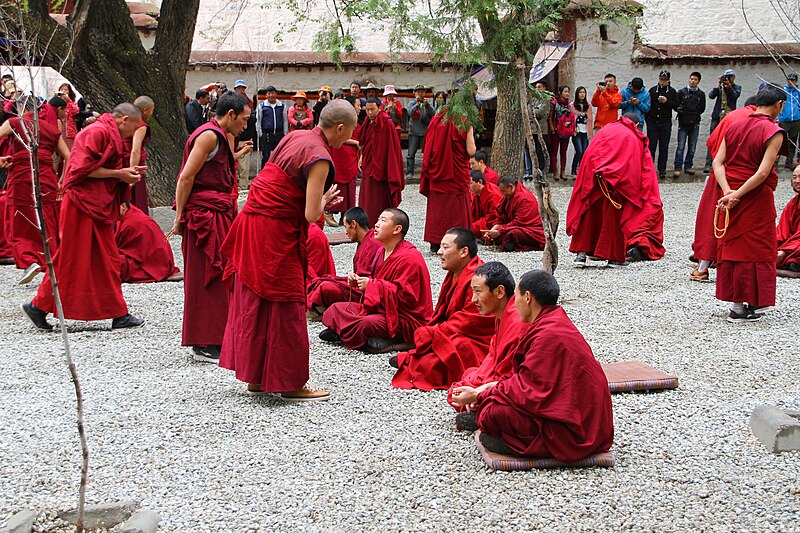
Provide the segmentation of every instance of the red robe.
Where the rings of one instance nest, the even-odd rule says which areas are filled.
[[[746,302],[756,307],[771,306],[775,304],[777,240],[775,221],[777,215],[774,203],[774,191],[778,182],[777,172],[773,168],[765,181],[742,197],[739,203],[730,210],[729,226],[722,237],[718,239],[716,296],[719,300],[733,302]],[[731,125],[725,135],[726,153],[725,167],[727,181],[732,190],[737,190],[753,175],[761,163],[767,142],[776,135],[781,135],[785,141],[785,132],[766,115],[751,113],[747,120],[741,120]],[[720,213],[720,220],[724,220],[724,215]],[[725,222],[717,221],[721,227]]]
[[[470,156],[467,152],[466,141],[467,132],[459,130],[452,121],[444,121],[443,111],[432,118],[426,131],[422,165],[420,177],[420,193],[428,199],[426,211],[424,241],[438,245],[445,233],[453,227],[470,228],[470,202],[469,191],[470,171],[469,160]]]
[[[347,276],[325,276],[312,279],[309,284],[307,299],[307,308],[326,308],[336,302],[360,301],[363,295],[357,288],[350,287]],[[375,267],[379,255],[383,256],[384,246],[374,238],[374,229],[370,229],[359,244],[353,258],[353,272],[360,276],[373,277]]]
[[[6,264],[9,260],[13,261],[12,250],[10,245],[6,237],[6,233],[8,232],[8,227],[6,214],[7,196],[5,190],[0,190],[0,261]]]
[[[694,238],[692,246],[694,257],[698,260],[716,261],[717,241],[714,236],[713,219],[717,203],[722,196],[722,190],[718,184],[712,170],[707,180],[697,209]],[[725,116],[706,141],[707,147],[713,158],[715,157],[730,125],[749,116],[755,110],[755,106],[748,106],[731,111]]]
[[[613,443],[613,415],[608,383],[602,368],[583,337],[560,306],[544,306],[519,343],[514,359],[513,375],[478,396],[477,424],[484,433],[502,438],[509,447],[519,454],[534,457],[552,457],[564,462],[575,462],[590,455],[608,451]]]
[[[434,314],[428,324],[417,329],[414,334],[414,350],[398,353],[398,369],[391,383],[395,388],[427,390],[446,389],[455,381],[461,379],[465,369],[479,365],[487,355],[491,338],[495,331],[495,316],[481,316],[472,300],[471,282],[475,271],[484,262],[476,255],[457,277],[448,272],[442,285]]]
[[[308,255],[309,279],[325,276],[336,276],[335,263],[332,255],[329,241],[323,230],[316,224],[310,224],[308,232]]]
[[[518,181],[514,196],[510,198],[503,196],[497,208],[497,222],[500,235],[497,240],[501,251],[505,249],[506,242],[514,242],[514,251],[543,250],[546,239],[544,235],[543,224],[539,212],[539,207],[536,198],[522,183]]]
[[[374,278],[368,283],[361,303],[335,303],[326,310],[323,316],[324,325],[339,334],[346,347],[350,349],[360,348],[367,344],[367,337],[401,338],[408,343],[413,343],[416,329],[429,323],[433,310],[428,268],[421,254],[410,242],[402,240],[386,260],[380,253],[376,266]]]
[[[484,177],[487,183],[490,183],[497,186],[499,182],[499,174],[491,168],[487,166],[484,171]]]
[[[785,207],[781,215],[777,229],[777,236],[778,250],[788,253],[784,259],[777,267],[785,269],[791,264],[800,265],[800,194],[793,197]]]
[[[127,212],[117,225],[115,236],[120,257],[121,273],[121,279],[123,283],[160,282],[181,271],[175,266],[172,248],[157,223],[135,206],[131,205]]]
[[[359,173],[358,162],[358,148],[352,145],[344,144],[339,149],[332,148],[332,157],[335,170],[335,180],[343,200],[329,211],[343,213],[349,209],[356,206],[356,179]],[[351,139],[358,140],[360,125],[357,125],[352,135]]]
[[[141,180],[134,185],[131,189],[131,203],[137,207],[145,214],[149,214],[149,206],[145,174],[142,174]],[[143,119],[139,127],[146,127],[146,133],[142,143],[140,160],[137,166],[146,166],[147,152],[146,148],[150,141],[151,137],[151,131],[150,127]],[[123,163],[124,167],[130,166],[130,160],[133,144],[133,136],[123,140]]]
[[[59,248],[52,258],[62,300],[65,318],[79,320],[99,320],[124,316],[128,311],[121,288],[119,255],[114,236],[114,225],[119,218],[119,206],[129,186],[115,178],[100,179],[88,177],[97,168],[122,169],[122,140],[114,115],[104,113],[95,123],[79,132],[75,139],[63,179],[64,196],[60,212],[61,241],[70,244]],[[32,304],[49,313],[56,312],[50,278],[46,272]]]
[[[483,230],[490,230],[497,222],[497,208],[503,197],[496,185],[492,184],[488,180],[480,195],[472,195],[471,202],[471,217],[472,223],[470,228],[474,235],[481,241],[484,236]]]
[[[396,207],[401,203],[405,180],[402,151],[396,129],[388,114],[382,111],[374,121],[368,119],[360,126],[359,139],[362,150],[362,177],[358,205],[366,210],[370,224],[374,225],[383,210],[390,207]]]
[[[582,160],[567,211],[567,235],[572,236],[570,251],[575,253],[582,252],[608,260],[621,262],[625,260],[628,242],[640,247],[649,258],[663,257],[663,208],[658,187],[657,176],[649,150],[647,137],[625,116],[616,122],[606,125],[594,137]],[[621,207],[617,207],[604,195],[604,190]]]
[[[507,303],[490,344],[487,356],[479,366],[466,369],[459,381],[452,384],[448,391],[448,405],[452,401],[452,390],[463,385],[476,388],[488,383],[503,380],[511,377],[513,369],[513,358],[520,340],[530,325],[521,321],[515,305],[515,298],[513,294]],[[465,409],[460,407],[459,411]]]

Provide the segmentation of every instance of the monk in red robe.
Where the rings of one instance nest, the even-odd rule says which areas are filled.
[[[305,306],[308,275],[308,225],[315,222],[338,201],[331,151],[351,138],[357,119],[354,108],[343,100],[333,100],[320,111],[319,125],[311,130],[297,130],[286,135],[272,152],[268,162],[252,183],[246,204],[234,222],[222,249],[228,260],[223,278],[233,289],[220,363],[221,367],[235,371],[238,380],[248,383],[248,391],[255,393],[279,393],[285,401],[328,400],[329,392],[305,388],[309,375],[309,348]]]
[[[544,249],[545,239],[543,226],[539,211],[538,202],[533,194],[518,180],[509,176],[501,176],[499,180],[499,190],[503,197],[497,208],[497,222],[488,230],[484,231],[485,239],[498,245],[500,251],[517,251],[540,250]]]
[[[6,238],[6,203],[7,201],[6,192],[4,189],[0,191],[0,265],[10,265],[14,263],[11,247]]]
[[[497,207],[500,203],[503,197],[496,185],[488,182],[483,174],[478,170],[472,170],[470,179],[471,207],[471,229],[473,233],[477,238],[482,239],[486,233],[497,223]]]
[[[448,392],[448,402],[459,412],[456,416],[456,425],[459,430],[474,431],[478,429],[475,418],[475,412],[453,403],[452,398],[453,390],[462,387],[476,388],[511,377],[513,366],[513,359],[518,343],[531,324],[521,321],[515,305],[515,283],[512,275],[506,266],[498,262],[489,262],[478,268],[472,280],[473,301],[481,314],[492,317],[496,322],[496,332],[491,341],[487,356],[479,366],[469,368],[465,370],[460,380],[452,384]]]
[[[608,261],[608,266],[625,266],[627,256],[634,260],[657,259],[663,256],[663,209],[657,182],[657,174],[649,151],[647,136],[637,129],[638,117],[630,112],[616,122],[607,125],[595,135],[582,160],[567,211],[567,234],[572,236],[570,251],[576,253],[575,267],[585,267],[587,256]]]
[[[590,455],[609,451],[614,436],[612,404],[606,376],[588,344],[561,307],[556,305],[559,293],[558,283],[551,274],[540,270],[526,273],[520,278],[515,295],[515,305],[523,322],[530,323],[530,327],[520,340],[513,360],[514,366],[511,377],[475,388],[467,386],[453,389],[452,400],[456,407],[466,407],[477,412],[477,425],[481,431],[480,441],[488,450],[503,454],[556,459],[568,463],[576,462]]]
[[[692,245],[693,257],[698,263],[690,275],[691,281],[709,282],[709,266],[716,261],[717,241],[714,235],[713,225],[716,206],[723,193],[712,172],[706,181],[696,215],[694,241]],[[730,125],[740,120],[748,118],[756,108],[751,104],[734,110],[725,115],[706,141],[706,145],[713,159],[716,155]],[[748,101],[754,101],[755,97],[751,97]]]
[[[234,166],[235,156],[228,134],[235,138],[246,128],[251,105],[247,97],[237,92],[227,92],[221,96],[217,104],[216,117],[199,127],[189,136],[184,150],[182,166],[176,187],[175,222],[168,236],[181,234],[184,263],[184,304],[182,338],[182,346],[192,346],[194,360],[200,362],[218,362],[228,314],[229,291],[221,281],[225,262],[220,249],[235,216],[237,208],[238,178]]]
[[[10,157],[10,167],[7,171],[6,190],[7,195],[6,216],[9,231],[7,236],[17,268],[22,269],[23,273],[18,282],[22,285],[29,283],[45,268],[44,250],[34,200],[29,147],[28,139],[33,135],[33,112],[28,112],[21,118],[11,117],[0,126],[0,137],[8,137],[7,153]],[[38,160],[44,222],[47,231],[51,255],[56,253],[60,241],[59,230],[60,183],[53,164],[53,155],[57,154],[66,161],[69,157],[69,151],[57,125],[58,118],[66,115],[64,100],[56,97],[40,107],[38,124],[39,134]]]
[[[425,134],[425,146],[420,177],[420,193],[427,198],[424,240],[429,243],[431,252],[437,252],[442,238],[448,229],[454,227],[470,228],[470,201],[469,192],[470,170],[469,163],[470,157],[476,150],[473,128],[449,119],[443,110],[431,119]]]
[[[391,356],[390,365],[398,369],[392,381],[393,387],[405,389],[433,390],[446,389],[455,381],[460,380],[465,369],[479,365],[488,354],[490,340],[496,330],[494,317],[481,315],[473,301],[471,282],[475,272],[484,262],[477,256],[478,246],[475,236],[467,228],[452,228],[443,237],[438,254],[441,259],[442,267],[447,273],[443,282],[433,317],[427,324],[417,329],[414,334],[414,349]]]
[[[476,171],[474,170],[480,171],[485,178],[487,183],[490,183],[497,186],[499,181],[499,174],[494,170],[488,166],[488,155],[482,150],[477,150],[469,161],[471,170]]]
[[[115,238],[120,257],[120,275],[123,283],[136,283],[161,282],[180,273],[179,269],[175,265],[172,249],[157,223],[128,200],[120,206],[120,220],[115,231]]]
[[[380,99],[368,98],[365,107],[367,118],[361,126],[358,140],[362,150],[362,175],[358,204],[366,210],[371,224],[375,223],[378,217],[385,209],[396,207],[400,204],[405,183],[402,154],[399,139],[394,125],[388,114],[380,109]]]
[[[796,272],[800,271],[800,166],[796,166],[793,172],[791,183],[792,187],[796,194],[785,207],[781,215],[777,229],[778,254],[776,264],[777,268]]]
[[[318,277],[331,276],[336,276],[335,265],[331,250],[330,243],[322,228],[322,219],[309,226],[307,247],[308,253],[309,281]]]
[[[150,141],[151,135],[150,127],[148,122],[154,111],[154,102],[149,96],[139,96],[133,103],[139,108],[142,115],[142,121],[133,136],[124,141],[124,164],[130,163],[130,166],[145,165],[146,161],[147,152],[146,148]],[[149,206],[146,182],[146,177],[143,173],[142,179],[131,188],[131,203],[145,214],[149,216]]]
[[[359,156],[361,148],[358,140],[360,125],[357,125],[353,133],[353,138],[349,139],[339,148],[332,151],[334,165],[336,173],[335,179],[342,201],[332,208],[329,214],[326,214],[326,223],[330,226],[342,226],[345,212],[356,206],[356,180],[359,174]],[[349,96],[346,100],[353,105],[357,114],[361,113],[361,98]],[[332,213],[341,213],[340,219],[337,224],[333,217]]]
[[[128,313],[121,287],[119,256],[114,236],[114,226],[119,218],[119,208],[130,184],[134,184],[140,177],[141,167],[123,167],[122,140],[132,135],[142,119],[138,108],[127,102],[117,106],[112,113],[103,115],[76,136],[63,179],[64,195],[60,212],[59,228],[64,246],[60,246],[52,258],[65,318],[77,320],[100,320],[112,318],[112,329],[140,327],[145,321]],[[21,305],[23,312],[38,329],[51,330],[53,326],[46,321],[46,314],[55,312],[56,308],[50,276],[46,273],[32,302]]]
[[[358,206],[348,210],[344,215],[345,231],[350,241],[358,243],[353,259],[353,269],[348,276],[329,276],[319,277],[310,281],[308,289],[307,299],[308,317],[314,319],[320,317],[327,307],[336,302],[361,301],[363,294],[357,288],[350,285],[349,279],[362,276],[372,278],[379,254],[383,255],[383,245],[374,238],[375,230],[369,227],[366,211]]]
[[[713,161],[714,174],[724,194],[717,204],[719,213],[715,213],[715,231],[718,242],[716,298],[733,303],[727,321],[735,323],[758,321],[764,316],[756,310],[775,305],[777,241],[775,218],[774,192],[779,178],[773,167],[785,139],[785,131],[774,122],[786,101],[786,93],[780,88],[766,84],[756,96],[756,110],[745,120],[738,121],[730,126]]]
[[[383,254],[378,255],[373,277],[351,276],[350,284],[364,294],[361,303],[346,302],[333,303],[323,314],[323,323],[327,328],[320,333],[320,339],[327,342],[343,342],[348,349],[362,349],[376,354],[413,347],[415,330],[429,322],[433,311],[429,272],[421,253],[405,237],[409,227],[408,215],[400,209],[390,208],[381,213],[375,225],[375,237],[384,247]]]

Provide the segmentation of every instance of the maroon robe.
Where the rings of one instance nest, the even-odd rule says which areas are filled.
[[[309,279],[325,276],[336,276],[335,263],[331,251],[330,242],[322,229],[316,224],[310,224],[308,234],[308,255]]]
[[[484,235],[483,231],[491,229],[497,222],[497,208],[503,197],[496,185],[492,184],[488,181],[479,195],[472,195],[471,202],[471,217],[472,223],[470,228],[473,233],[479,240],[483,239]]]
[[[519,454],[534,457],[552,457],[564,462],[575,462],[590,455],[608,451],[613,443],[613,415],[608,383],[602,368],[583,337],[560,306],[544,306],[519,343],[514,359],[514,371],[510,378],[500,381],[496,386],[479,394],[477,424],[484,433],[502,438],[509,447]]]
[[[144,214],[149,215],[149,204],[148,199],[145,173],[142,173],[140,181],[135,184],[131,189],[131,203],[141,210]],[[146,166],[147,150],[146,148],[151,139],[151,131],[150,127],[146,122],[142,120],[140,126],[146,128],[146,132],[142,142],[140,160],[137,166]],[[123,140],[123,163],[126,167],[130,165],[130,161],[133,145],[133,136]]]
[[[433,310],[429,271],[421,254],[410,242],[402,240],[386,260],[381,253],[378,257],[374,277],[368,283],[361,303],[339,302],[330,306],[323,315],[323,324],[338,334],[348,349],[362,348],[367,342],[368,337],[401,338],[407,343],[413,343],[416,329],[429,323]]]
[[[778,251],[783,252],[787,254],[777,266],[779,268],[785,269],[791,264],[800,265],[800,193],[793,198],[789,202],[785,207],[781,215],[777,229],[777,237]]]
[[[495,332],[495,316],[481,316],[472,300],[471,282],[475,271],[484,262],[476,255],[457,277],[448,272],[442,285],[434,314],[428,324],[417,329],[414,334],[414,349],[398,354],[398,369],[391,383],[395,388],[425,390],[446,389],[455,381],[460,379],[465,369],[479,365],[487,355],[491,338]]]
[[[6,237],[8,231],[8,226],[6,214],[7,195],[5,190],[0,190],[0,263],[5,264],[10,261],[13,262],[12,251],[11,247]]]
[[[420,193],[428,199],[426,210],[424,241],[434,244],[439,244],[445,233],[453,227],[470,228],[470,202],[469,191],[470,169],[466,143],[467,132],[459,130],[452,121],[444,121],[443,111],[432,118],[425,133],[425,146],[420,177]]]
[[[160,282],[181,271],[175,266],[172,248],[157,223],[135,206],[131,205],[126,213],[117,225],[115,237],[120,257],[120,272],[122,283],[128,283]]]
[[[61,241],[69,244],[59,248],[52,258],[59,287],[65,318],[79,320],[99,320],[124,316],[128,311],[121,288],[119,255],[114,236],[114,225],[119,218],[119,207],[129,185],[115,178],[92,179],[88,175],[99,168],[122,169],[122,140],[114,115],[104,113],[95,123],[77,133],[64,174],[63,183],[64,196],[60,212]],[[55,304],[49,274],[45,274],[32,304],[48,313],[55,313]]]
[[[362,150],[362,177],[358,204],[367,212],[369,223],[373,226],[384,209],[397,207],[401,203],[405,180],[402,152],[398,136],[394,124],[386,113],[381,111],[374,121],[367,119],[360,127],[359,140]]]
[[[487,166],[484,171],[484,177],[487,183],[491,183],[496,186],[498,185],[499,181],[499,174],[491,168]]]
[[[543,250],[546,239],[544,235],[543,224],[539,212],[539,207],[536,198],[522,183],[518,181],[514,196],[510,198],[503,196],[497,208],[497,222],[500,235],[497,241],[501,251],[505,249],[505,245],[509,242],[514,243],[514,251]]]
[[[342,201],[330,210],[332,212],[343,213],[351,208],[356,206],[356,179],[359,173],[358,162],[359,148],[353,145],[343,144],[339,149],[333,148],[332,155],[335,171],[335,182],[338,187]],[[358,140],[360,125],[357,125],[350,139]]]

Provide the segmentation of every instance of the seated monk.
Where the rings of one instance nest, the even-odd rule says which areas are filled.
[[[430,320],[433,310],[429,271],[421,253],[405,237],[409,227],[409,219],[405,212],[396,208],[388,208],[381,213],[375,225],[375,239],[383,244],[383,253],[378,255],[373,278],[362,276],[350,276],[350,284],[364,294],[361,303],[349,302],[334,303],[323,313],[323,323],[327,328],[320,333],[319,338],[327,342],[343,342],[348,349],[363,349],[375,353],[382,353],[397,349],[408,349],[414,341],[414,332]]]
[[[506,266],[498,262],[489,262],[481,266],[476,270],[471,283],[473,295],[473,301],[481,314],[493,317],[498,323],[496,332],[491,341],[488,354],[480,365],[465,370],[460,380],[452,385],[448,392],[448,402],[459,412],[456,416],[456,424],[459,430],[474,431],[478,429],[475,419],[475,411],[467,411],[464,407],[452,403],[452,394],[455,389],[466,386],[476,388],[511,377],[513,364],[513,357],[520,339],[527,330],[530,324],[521,320],[516,308],[514,295],[515,285],[514,278]]]
[[[123,283],[139,283],[164,281],[181,272],[175,265],[172,249],[163,232],[156,222],[129,201],[120,204],[120,219],[115,232],[115,239],[119,251],[120,263],[120,275]]]
[[[327,307],[336,302],[360,301],[363,295],[358,289],[351,286],[347,280],[351,277],[360,276],[371,277],[378,253],[383,251],[383,245],[374,239],[375,229],[370,229],[366,211],[360,207],[354,207],[347,210],[343,216],[345,231],[350,241],[359,243],[353,258],[353,269],[348,278],[344,276],[321,276],[311,280],[308,287],[307,298],[307,310],[310,318],[315,318],[321,315]]]
[[[460,379],[465,369],[479,365],[486,356],[489,349],[489,342],[495,331],[495,319],[491,316],[482,316],[475,305],[470,284],[476,269],[484,263],[477,255],[478,245],[475,237],[469,229],[457,227],[449,230],[443,237],[437,254],[441,257],[442,269],[447,272],[441,288],[434,314],[428,324],[418,328],[414,334],[414,349],[400,353],[390,359],[390,365],[399,368],[391,382],[395,388],[427,390],[446,389],[455,381]]]
[[[521,183],[515,178],[505,175],[500,177],[498,187],[503,197],[497,208],[497,223],[489,230],[485,231],[486,238],[499,245],[499,251],[516,251],[543,250],[545,242],[543,226],[540,216],[538,203],[534,195]]]
[[[320,220],[309,225],[307,244],[308,254],[308,278],[313,279],[324,276],[336,276],[335,265],[330,246],[330,243],[322,228],[325,218],[321,218]]]
[[[556,459],[563,462],[572,463],[591,455],[608,451],[613,443],[613,415],[608,382],[600,364],[594,357],[592,350],[561,307],[556,305],[560,288],[552,275],[539,269],[522,275],[515,292],[515,304],[522,321],[532,324],[520,340],[514,359],[514,367],[511,377],[477,387],[463,386],[452,390],[452,403],[457,407],[466,407],[477,412],[477,425],[481,431],[481,443],[490,451],[502,454]]]
[[[472,195],[471,200],[471,217],[472,223],[470,228],[476,237],[482,239],[485,232],[492,228],[495,224],[497,220],[497,207],[503,197],[496,185],[486,180],[484,175],[478,170],[472,170],[471,173],[469,189]]]
[[[497,186],[499,178],[499,174],[494,170],[488,166],[488,155],[482,150],[477,150],[469,161],[471,169],[479,171],[485,178],[487,182]]]
[[[777,229],[778,252],[776,265],[778,269],[800,271],[800,165],[794,169],[791,181],[791,185],[796,194],[785,207],[781,215]]]

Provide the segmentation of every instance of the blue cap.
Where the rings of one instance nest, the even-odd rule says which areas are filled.
[[[234,85],[234,89],[240,87],[247,87],[247,84],[241,79],[238,80],[237,79]]]
[[[723,75],[726,76],[735,76],[735,73],[733,69],[728,69],[724,71]]]

